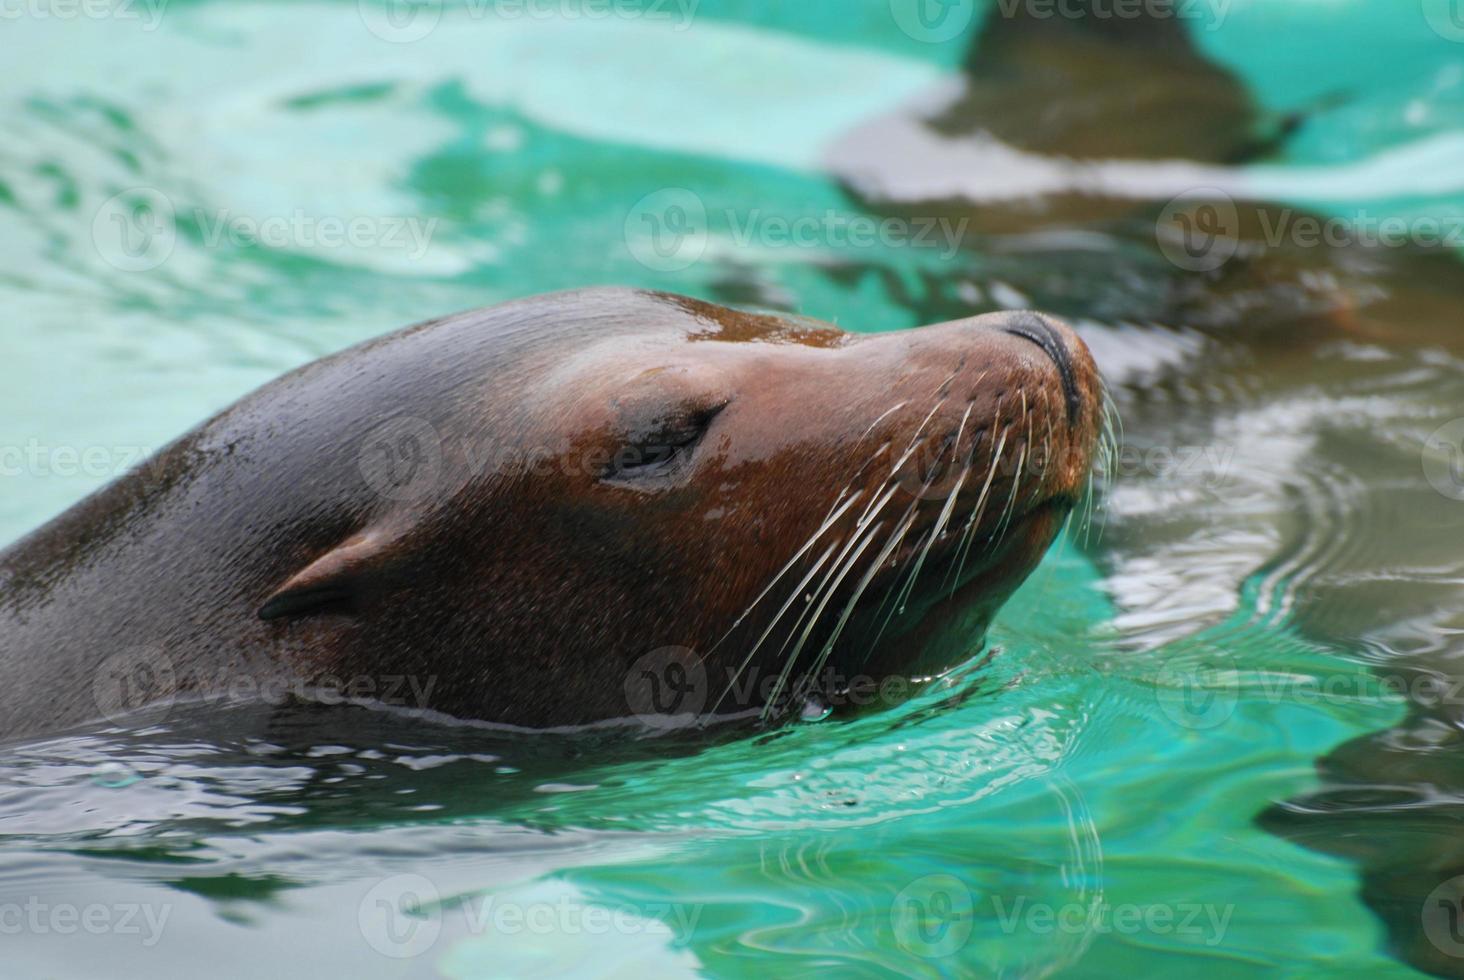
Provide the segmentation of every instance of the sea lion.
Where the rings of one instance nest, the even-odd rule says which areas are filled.
[[[342,682],[378,699],[395,677],[432,694],[414,707],[521,727],[579,725],[643,712],[626,681],[646,656],[705,678],[694,713],[768,716],[827,667],[874,676],[939,670],[968,656],[994,612],[1037,563],[1085,489],[1104,424],[1103,392],[1090,353],[1068,327],[1041,314],[1009,312],[891,334],[856,335],[816,321],[735,311],[682,297],[621,289],[594,289],[532,298],[417,325],[305,366],[246,397],[0,555],[0,658],[10,679],[0,696],[0,730],[7,738],[61,728],[99,716],[98,690],[127,706],[239,687]],[[155,686],[142,697],[105,675],[120,656],[124,669],[140,663]]]
[[[1191,37],[1188,5],[1159,0],[1120,15],[1105,0],[1071,0],[1060,16],[1038,4],[999,5],[991,8],[956,77],[899,109],[855,127],[825,150],[827,165],[861,209],[887,218],[938,220],[962,231],[967,261],[946,264],[905,300],[925,319],[943,319],[999,306],[993,284],[1063,318],[1164,325],[1220,339],[1224,345],[1263,345],[1282,384],[1318,344],[1344,339],[1403,347],[1426,345],[1464,351],[1453,313],[1464,298],[1455,251],[1421,236],[1409,243],[1377,243],[1363,230],[1289,204],[1260,199],[1236,165],[1266,159],[1318,111],[1346,98],[1345,93],[1287,112],[1264,111],[1233,72],[1206,59]],[[832,273],[844,279],[870,271],[831,264]],[[906,283],[891,282],[891,292],[911,293]]]

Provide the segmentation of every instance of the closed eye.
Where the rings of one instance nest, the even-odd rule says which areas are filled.
[[[712,407],[680,415],[657,426],[650,435],[626,443],[615,455],[602,479],[609,481],[638,481],[653,480],[673,475],[684,467],[708,432],[714,420],[726,406],[725,402]]]

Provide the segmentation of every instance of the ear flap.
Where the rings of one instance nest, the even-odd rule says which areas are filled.
[[[367,578],[381,569],[387,559],[392,542],[389,537],[377,531],[368,531],[344,541],[293,576],[268,598],[258,611],[259,618],[266,621],[310,613],[326,605],[351,601],[356,597]]]

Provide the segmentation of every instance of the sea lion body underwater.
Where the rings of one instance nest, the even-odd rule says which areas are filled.
[[[1036,564],[1086,487],[1104,416],[1102,389],[1088,351],[1068,328],[1039,314],[1000,314],[891,334],[854,335],[817,322],[744,313],[666,294],[600,288],[528,299],[415,326],[303,367],[248,396],[0,555],[0,658],[9,679],[0,695],[0,733],[11,738],[94,720],[108,663],[147,664],[159,699],[209,694],[244,676],[259,686],[366,678],[368,695],[405,676],[431,699],[414,707],[524,727],[575,725],[628,716],[626,678],[638,659],[668,647],[686,650],[706,676],[705,709],[758,714],[818,665],[874,675],[937,670],[965,658],[997,608]]]

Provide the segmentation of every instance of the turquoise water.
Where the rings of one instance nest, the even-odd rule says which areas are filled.
[[[1319,785],[1313,762],[1340,744],[1397,723],[1405,708],[1368,673],[1416,629],[1443,629],[1459,570],[1429,564],[1461,520],[1421,479],[1416,446],[1462,404],[1459,365],[1425,358],[1339,359],[1328,382],[1257,394],[1225,414],[1146,396],[1148,361],[1184,348],[1184,336],[1095,320],[1079,324],[1113,381],[1134,447],[1209,445],[1224,464],[1118,474],[1104,533],[1061,543],[998,620],[989,657],[896,709],[707,746],[504,739],[360,710],[262,725],[247,706],[10,748],[0,767],[0,916],[7,976],[348,976],[1005,975],[1308,975],[1413,973],[1387,954],[1384,927],[1359,898],[1354,865],[1264,832],[1255,815]],[[0,99],[0,284],[8,369],[0,393],[0,541],[13,540],[252,387],[313,358],[411,321],[553,289],[614,282],[797,310],[858,330],[899,330],[921,321],[904,290],[956,261],[937,249],[738,241],[748,217],[858,215],[822,155],[839,134],[951,76],[970,35],[934,43],[903,33],[887,2],[776,6],[721,0],[606,19],[449,6],[419,40],[378,37],[422,27],[352,3],[139,3],[96,17],[21,15],[0,26],[10,81]],[[1437,34],[1412,4],[1236,2],[1195,37],[1277,113],[1327,104],[1279,156],[1241,175],[1314,208],[1407,216],[1457,214],[1464,201],[1464,47]],[[690,192],[709,215],[705,249],[658,260],[644,220],[666,193]],[[1348,592],[1363,568],[1424,577],[1439,590],[1393,606]],[[54,909],[101,907],[94,929],[50,917]],[[330,241],[330,223],[364,217],[356,243]],[[13,930],[4,910],[30,906],[43,917]]]

